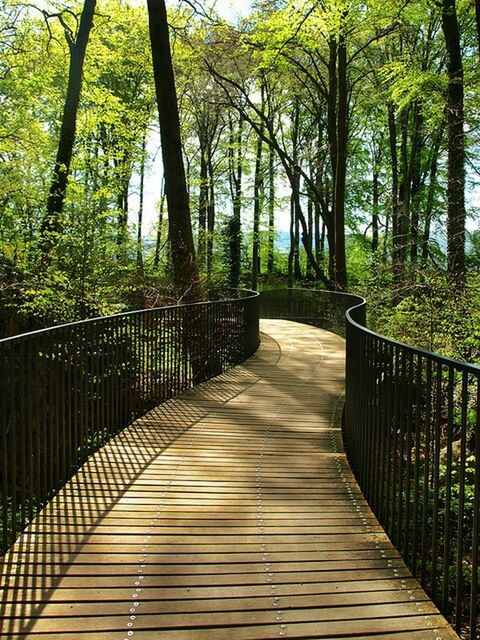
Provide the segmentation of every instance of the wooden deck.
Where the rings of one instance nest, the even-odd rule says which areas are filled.
[[[2,570],[2,638],[37,638],[81,640],[261,640],[273,638],[401,638],[434,640],[458,638],[413,578],[370,511],[355,482],[343,452],[339,426],[343,387],[343,341],[329,332],[285,321],[264,321],[261,350],[245,364],[161,406],[130,427],[90,459],[7,554]]]

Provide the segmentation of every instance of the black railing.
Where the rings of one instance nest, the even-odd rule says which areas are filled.
[[[461,636],[475,640],[479,637],[478,586],[479,582],[480,452],[480,367],[459,362],[388,339],[365,328],[366,302],[357,297],[320,291],[287,290],[280,292],[268,292],[261,302],[262,317],[275,317],[307,322],[342,334],[346,325],[346,377],[345,444],[353,470],[365,496],[382,525],[412,571]],[[346,319],[338,323],[338,315],[332,308],[338,301],[342,314],[347,308]]]
[[[235,299],[158,308],[88,320],[0,340],[0,499],[3,551],[8,547],[33,516],[72,475],[87,458],[110,438],[152,408],[198,383],[208,379],[241,362],[254,353],[259,344],[258,293],[240,292]]]
[[[362,303],[363,299],[355,295],[329,291],[306,289],[276,289],[262,292],[260,298],[260,317],[271,319],[286,319],[319,327],[333,332],[344,337],[346,328],[345,315],[348,309],[355,305]],[[360,321],[365,322],[365,304],[359,306]]]

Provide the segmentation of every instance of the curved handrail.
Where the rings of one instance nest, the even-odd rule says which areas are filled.
[[[447,365],[454,365],[457,367],[467,369],[473,373],[480,373],[480,365],[447,357],[437,352],[434,352],[399,341],[374,331],[370,329],[363,324],[358,322],[352,317],[352,313],[358,309],[367,306],[366,300],[362,298],[363,302],[346,310],[346,319],[348,323],[360,329],[365,333],[389,343],[395,345],[424,357],[430,358],[439,363]]]
[[[36,336],[56,330],[64,329],[70,327],[79,327],[90,323],[110,321],[113,318],[132,317],[138,315],[157,312],[165,309],[194,307],[211,304],[217,302],[232,302],[244,299],[257,298],[261,295],[257,291],[241,289],[236,291],[240,294],[245,294],[240,297],[234,298],[228,298],[220,300],[210,300],[162,306],[116,313],[117,314],[104,315],[85,319],[69,323],[65,323],[18,334],[4,338],[0,338],[0,344],[13,340],[23,339]]]
[[[472,363],[462,362],[388,338],[367,328],[364,322],[366,303],[360,296],[352,307],[351,295],[320,290],[290,290],[290,306],[287,318],[301,320],[301,313],[295,318],[295,304],[301,311],[303,295],[317,295],[318,303],[332,304],[332,300],[338,300],[345,315],[345,327],[336,330],[346,333],[346,393],[344,423],[344,439],[349,460],[367,501],[407,564],[445,615],[464,636],[468,628],[471,640],[476,639],[479,622],[480,526],[480,367]],[[319,322],[309,322],[332,330],[319,314]],[[277,306],[269,317],[280,317],[281,306]],[[333,314],[327,309],[327,320]]]
[[[43,329],[0,340],[0,516],[3,532],[1,545],[5,550],[35,514],[90,456],[114,435],[156,406],[196,384],[221,373],[252,355],[259,346],[259,293],[241,290],[239,297],[214,301],[189,303],[122,313]]]

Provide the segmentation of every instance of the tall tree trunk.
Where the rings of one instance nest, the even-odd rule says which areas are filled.
[[[154,269],[157,270],[159,266],[162,237],[163,218],[165,199],[164,183],[164,179],[162,178],[160,199],[159,206],[159,212],[157,232],[156,241],[154,261]]]
[[[397,144],[397,130],[394,104],[388,103],[389,146],[390,150],[391,180],[392,238],[392,265],[394,289],[394,298],[398,299],[399,293],[403,279],[403,272],[404,264],[401,258],[401,244],[399,218],[398,186],[399,182]]]
[[[76,132],[76,121],[82,84],[84,60],[96,6],[96,0],[85,0],[80,20],[77,36],[74,40],[71,33],[65,30],[65,34],[69,47],[70,55],[68,81],[56,158],[54,168],[52,181],[47,202],[47,210],[41,226],[42,246],[42,252],[46,254],[55,244],[52,234],[59,233],[61,225],[61,220],[69,175]]]
[[[296,210],[294,194],[292,189],[290,200],[290,246],[288,258],[288,287],[292,289],[294,282],[294,259],[296,242],[295,233],[295,218]]]
[[[430,159],[429,180],[426,205],[425,204],[424,230],[422,238],[422,261],[425,265],[428,259],[430,233],[432,220],[435,196],[435,192],[437,184],[436,178],[437,176],[439,151],[443,136],[443,127],[441,127],[435,137]]]
[[[373,177],[372,186],[372,252],[374,253],[378,250],[379,242],[379,232],[380,188],[380,166],[382,155],[382,147],[381,140],[377,145],[377,141],[374,135],[372,142]]]
[[[293,167],[292,171],[294,178],[292,185],[293,197],[294,233],[293,256],[293,262],[294,278],[299,281],[302,277],[300,265],[300,257],[299,253],[300,235],[299,205],[300,199],[300,175],[298,170],[299,156],[298,150],[299,146],[299,126],[300,116],[299,97],[295,96],[292,118],[292,155]]]
[[[422,108],[420,102],[415,102],[413,110],[412,135],[409,169],[410,183],[410,257],[413,264],[417,261],[418,253],[419,225],[419,219],[420,215],[419,206],[419,195],[422,180],[421,173],[421,157],[423,145],[422,133],[423,119]]]
[[[333,198],[335,195],[335,184],[337,169],[337,88],[338,84],[337,71],[337,64],[338,46],[336,38],[332,36],[329,41],[328,79],[327,114],[327,127],[332,179],[332,190]]]
[[[228,226],[229,260],[229,281],[230,287],[236,289],[239,285],[240,276],[241,248],[241,217],[242,195],[242,180],[243,168],[242,153],[243,131],[243,119],[240,114],[237,131],[235,133],[231,117],[229,121],[230,131],[229,160],[229,171],[230,187],[232,199],[232,216],[229,221]]]
[[[212,275],[213,265],[213,252],[214,238],[215,216],[215,191],[212,152],[210,146],[208,149],[208,196],[207,219],[207,263],[207,278],[208,284],[210,284]]]
[[[174,284],[178,295],[193,300],[198,296],[199,278],[194,246],[187,187],[185,177],[177,99],[171,55],[166,8],[164,0],[147,0],[154,77],[160,126],[165,183],[165,190],[168,207],[169,233],[172,257]]]
[[[447,104],[448,158],[448,180],[447,197],[448,201],[447,222],[447,267],[449,276],[462,285],[465,278],[465,162],[464,139],[464,79],[459,27],[457,17],[455,0],[443,0],[442,13],[442,28],[445,40],[447,55],[447,69],[448,75]]]
[[[273,147],[269,147],[269,163],[268,167],[269,181],[269,207],[268,211],[269,215],[268,240],[268,253],[267,266],[268,274],[272,275],[274,271],[274,253],[275,231],[275,181],[274,160],[275,156]]]
[[[373,191],[372,198],[373,196],[372,209],[372,243],[371,248],[374,253],[378,250],[379,238],[379,175],[378,170],[374,167],[373,178],[373,186],[372,184]]]
[[[401,112],[400,117],[401,140],[400,147],[400,155],[401,179],[399,184],[398,197],[398,233],[397,237],[398,253],[398,257],[402,264],[402,270],[404,272],[407,255],[409,222],[410,214],[410,181],[408,151],[409,115],[409,109],[407,108]]]
[[[307,241],[311,252],[313,252],[313,242],[312,242],[314,230],[314,204],[312,194],[309,194],[308,202],[307,207],[307,218],[308,234]],[[306,279],[311,279],[313,274],[311,264],[309,259],[307,259],[306,274]]]
[[[209,195],[208,182],[208,169],[206,155],[206,150],[204,146],[204,140],[200,144],[200,180],[198,220],[198,245],[197,256],[199,267],[204,266],[206,251],[206,236],[208,208]]]
[[[137,238],[137,270],[143,275],[144,268],[143,267],[143,245],[142,234],[144,202],[144,193],[145,171],[146,134],[145,130],[142,142],[142,151],[140,169],[140,182],[139,205],[138,215]]]
[[[127,258],[128,224],[129,191],[131,176],[131,170],[127,163],[127,152],[123,152],[118,158],[114,160],[117,177],[118,192],[117,199],[117,259],[121,262],[125,262]]]
[[[347,57],[345,36],[340,34],[338,46],[338,103],[337,126],[337,161],[335,185],[334,218],[335,236],[335,285],[344,291],[347,287],[347,278],[345,244],[345,202],[347,149],[348,131],[348,102],[347,79],[346,73],[347,69]]]
[[[261,165],[263,144],[262,137],[258,136],[256,148],[254,183],[254,201],[253,224],[252,259],[252,269],[251,286],[252,290],[257,291],[258,283],[260,252],[260,240],[259,233],[261,201],[260,195],[261,191],[262,173],[262,169]]]
[[[296,204],[300,197],[300,178],[297,172],[296,174],[295,179],[295,187],[294,201],[295,205],[294,226],[294,276],[296,280],[302,280],[302,274],[300,262],[300,220],[298,210]]]

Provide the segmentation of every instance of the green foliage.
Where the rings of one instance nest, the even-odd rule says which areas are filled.
[[[409,286],[398,304],[393,303],[391,290],[382,285],[382,280],[370,281],[366,289],[369,306],[369,326],[383,334],[403,342],[431,351],[435,351],[452,358],[474,362],[480,361],[480,299],[479,292],[480,276],[471,275],[463,291],[452,287],[443,272],[424,269],[419,276],[418,282]]]

